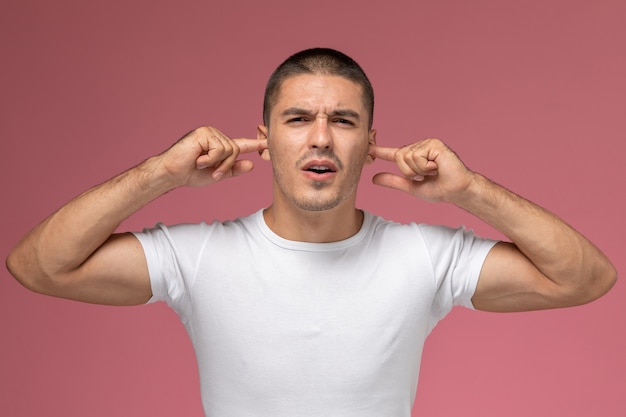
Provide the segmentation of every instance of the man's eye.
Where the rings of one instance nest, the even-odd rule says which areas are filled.
[[[307,120],[303,117],[295,117],[287,120],[288,123],[297,123],[306,121]]]
[[[335,122],[341,124],[354,125],[354,121],[353,123],[351,120],[339,118],[339,119],[334,120],[337,121]]]

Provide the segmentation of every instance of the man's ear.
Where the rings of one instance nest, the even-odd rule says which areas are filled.
[[[269,129],[267,126],[263,125],[258,125],[257,128],[257,139],[263,140],[267,140],[269,135]],[[270,154],[268,148],[259,151],[259,154],[263,160],[270,161]]]
[[[369,133],[368,141],[370,146],[372,145],[376,145],[376,133],[377,133],[375,129],[371,129]],[[374,162],[375,158],[375,157],[368,153],[367,158],[365,162],[366,164],[370,164]]]

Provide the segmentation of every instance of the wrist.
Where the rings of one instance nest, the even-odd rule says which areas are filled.
[[[448,202],[467,210],[474,202],[481,199],[481,195],[485,192],[489,185],[490,181],[480,174],[467,170],[466,178],[465,178],[464,183],[458,190],[450,195],[446,200]]]
[[[467,188],[452,203],[484,221],[506,235],[508,230],[515,225],[519,225],[520,221],[524,221],[517,216],[519,209],[525,200],[503,187],[493,182],[481,174],[473,173],[473,177]]]
[[[157,197],[174,189],[184,184],[178,180],[165,165],[162,160],[161,156],[157,155],[149,158],[134,168],[136,181],[137,181],[140,188],[153,194],[153,197]]]

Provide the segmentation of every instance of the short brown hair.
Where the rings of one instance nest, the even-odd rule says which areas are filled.
[[[266,86],[263,107],[263,119],[265,126],[269,125],[270,112],[276,102],[282,82],[290,77],[305,74],[322,74],[340,76],[354,82],[362,87],[364,104],[368,112],[370,130],[373,122],[374,94],[372,86],[365,73],[358,63],[348,56],[336,50],[328,48],[311,48],[294,54],[288,58],[272,73]]]

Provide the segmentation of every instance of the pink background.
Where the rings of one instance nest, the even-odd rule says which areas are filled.
[[[48,1],[2,0],[0,16],[0,138],[2,259],[25,231],[76,194],[163,149],[191,128],[211,123],[234,137],[253,137],[261,116],[262,93],[266,79],[277,64],[292,52],[311,46],[331,46],[347,52],[365,67],[377,91],[376,125],[379,143],[396,146],[434,135],[449,143],[470,167],[561,215],[598,244],[624,273],[626,269],[624,247],[626,120],[626,11],[623,0],[433,1],[263,1]],[[188,339],[175,314],[162,304],[118,309],[44,297],[25,290],[0,270],[0,414],[4,416],[201,416],[195,359]],[[427,342],[414,416],[626,416],[626,288],[621,280],[609,295],[593,304],[567,310],[500,315],[458,310],[440,324]],[[161,220],[169,223],[232,218],[270,204],[270,167],[259,159],[255,173],[205,189],[176,190],[145,208],[123,224],[123,229],[137,230]],[[428,204],[369,184],[370,175],[390,168],[380,161],[365,172],[358,205],[389,218],[470,226],[483,235],[500,235],[454,207]]]

